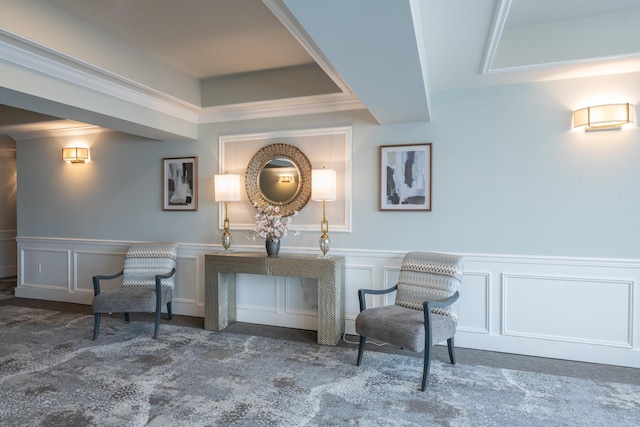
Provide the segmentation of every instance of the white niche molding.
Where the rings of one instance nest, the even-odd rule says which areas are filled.
[[[219,172],[241,175],[241,201],[228,204],[228,215],[232,220],[234,230],[252,230],[255,225],[255,210],[248,198],[245,188],[245,175],[248,164],[257,151],[270,144],[279,143],[289,144],[301,150],[308,159],[314,169],[326,168],[335,170],[337,179],[337,201],[326,202],[326,216],[331,228],[331,232],[351,232],[351,227],[352,151],[352,127],[335,127],[316,129],[279,131],[221,136],[219,138]],[[322,217],[322,203],[310,200],[294,220],[296,231],[317,231],[319,221]],[[220,203],[218,228],[223,230],[224,207]]]

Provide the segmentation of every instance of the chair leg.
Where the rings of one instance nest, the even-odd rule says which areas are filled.
[[[454,342],[454,338],[452,337],[447,340],[449,356],[450,358],[451,364],[456,364],[456,360]]]
[[[93,340],[96,340],[98,336],[99,332],[100,321],[101,317],[101,313],[95,313],[94,318],[94,325]]]
[[[424,360],[423,373],[421,387],[421,391],[425,391],[427,387],[431,361],[432,357],[432,350],[431,345],[426,345],[424,352]]]
[[[172,305],[171,301],[167,303],[167,308],[168,320],[172,320]]]
[[[356,366],[360,366],[365,348],[366,341],[366,337],[360,334],[359,347]]]
[[[160,322],[161,310],[156,310],[155,323],[154,335],[154,339],[157,339],[158,335]]]
[[[130,322],[130,318],[129,313],[124,313],[124,317],[127,324],[128,323]]]

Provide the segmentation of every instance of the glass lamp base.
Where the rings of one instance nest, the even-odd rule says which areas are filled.
[[[320,238],[319,241],[319,246],[321,251],[324,254],[318,257],[325,258],[331,258],[327,254],[329,251],[331,244],[330,238],[327,234],[323,234]]]
[[[225,232],[222,237],[222,245],[224,249],[224,253],[231,253],[230,248],[232,240],[232,237],[230,233],[226,232]]]

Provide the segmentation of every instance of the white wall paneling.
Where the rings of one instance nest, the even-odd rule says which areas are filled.
[[[490,319],[491,307],[490,303],[491,279],[491,274],[487,272],[474,272],[464,271],[462,289],[460,290],[461,296],[459,300],[459,317],[458,330],[463,331],[488,334],[490,331]]]
[[[317,331],[317,280],[291,277],[264,276],[248,274],[236,274],[237,292],[237,321],[242,322],[265,324]]]
[[[633,282],[628,280],[601,279],[594,277],[575,277],[505,274],[502,277],[503,298],[502,319],[502,334],[506,335],[564,341],[626,347],[631,347]]]
[[[92,298],[94,293],[92,279],[96,275],[112,275],[117,273],[122,270],[125,257],[125,251],[112,252],[100,251],[88,251],[76,250],[74,253],[74,291],[80,293],[87,293]],[[101,281],[100,285],[102,290],[114,289],[122,285],[122,276],[118,278],[106,281]]]
[[[375,274],[376,266],[372,265],[364,265],[350,264],[345,270],[345,318],[347,323],[354,322],[356,317],[359,312],[359,300],[357,296],[358,289],[371,287],[372,284],[376,283]],[[356,297],[352,298],[354,294]]]
[[[462,347],[635,367],[640,367],[640,293],[637,288],[640,281],[640,260],[632,260],[504,255],[467,254],[463,282],[461,288],[460,321],[455,344]],[[40,238],[18,238],[20,265],[16,296],[90,304],[92,298],[91,275],[119,272],[128,242]],[[317,284],[315,280],[237,274],[238,321],[314,330],[317,326]],[[346,257],[345,286],[345,324],[348,335],[355,333],[354,324],[358,311],[357,289],[362,288],[381,289],[395,285],[404,253],[360,250],[332,250],[333,255]],[[174,310],[176,314],[203,316],[204,286],[204,254],[217,250],[215,245],[180,244]],[[369,299],[368,307],[392,302],[392,298]],[[296,253],[317,254],[317,248],[295,248]],[[256,246],[246,250],[264,250]]]

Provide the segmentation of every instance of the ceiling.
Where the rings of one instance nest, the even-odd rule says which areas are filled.
[[[396,0],[319,0],[302,2],[293,0],[41,0],[71,16],[83,25],[92,27],[195,79],[223,79],[316,64],[334,82],[340,97],[359,100],[380,124],[433,120],[437,113],[430,110],[431,93],[508,84],[640,71],[640,2],[636,0]],[[16,123],[0,122],[0,135],[21,126],[52,126],[49,120],[38,121],[36,115],[33,122],[17,119]]]

